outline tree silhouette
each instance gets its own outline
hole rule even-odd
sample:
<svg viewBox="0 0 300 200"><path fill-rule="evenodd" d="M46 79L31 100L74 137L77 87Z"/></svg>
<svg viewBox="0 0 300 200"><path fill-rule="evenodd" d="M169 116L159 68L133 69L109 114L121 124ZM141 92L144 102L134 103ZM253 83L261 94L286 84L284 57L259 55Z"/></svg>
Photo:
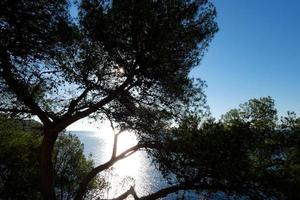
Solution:
<svg viewBox="0 0 300 200"><path fill-rule="evenodd" d="M300 118L296 117L295 113L290 113L285 117L278 121L275 107L274 100L269 97L253 99L241 105L239 109L234 109L225 114L220 120L204 119L196 115L189 115L180 122L178 127L171 128L166 133L158 134L161 136L156 136L158 140L164 144L163 148L150 151L164 176L173 182L174 176L176 177L176 185L171 187L170 190L174 190L175 188L190 189L201 192L205 191L213 193L221 191L226 195L238 197L244 196L253 199L300 199L300 162L299 158ZM168 194L168 190L164 190L164 194L160 193L161 197Z"/></svg>
<svg viewBox="0 0 300 200"><path fill-rule="evenodd" d="M22 117L31 116L37 116L43 125L43 138L40 155L41 181L42 194L44 199L55 199L53 179L52 151L59 133L68 126L78 120L89 116L101 120L108 119L118 125L120 129L125 128L141 133L146 129L150 132L149 124L137 123L145 119L149 122L155 120L159 116L165 119L175 116L183 110L185 106L202 101L201 87L197 87L188 76L189 70L198 64L214 34L217 30L217 26L214 20L216 13L214 6L206 0L185 1L181 0L171 1L133 0L82 0L78 6L78 19L73 19L70 15L70 2L63 0L46 1L44 0L30 1L2 0L0 4L0 110L2 114ZM79 190L78 199L83 197L86 185L84 181ZM150 147L152 144L140 144L131 151L144 147ZM143 117L148 112L147 118Z"/></svg>

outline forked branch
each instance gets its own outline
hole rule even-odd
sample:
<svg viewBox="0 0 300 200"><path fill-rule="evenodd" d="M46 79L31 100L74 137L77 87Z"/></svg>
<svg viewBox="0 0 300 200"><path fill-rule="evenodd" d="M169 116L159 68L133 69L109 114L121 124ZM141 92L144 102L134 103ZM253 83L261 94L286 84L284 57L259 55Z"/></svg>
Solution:
<svg viewBox="0 0 300 200"><path fill-rule="evenodd" d="M97 176L97 174L113 166L116 162L125 158L131 155L137 151L146 148L154 148L158 149L162 146L158 144L153 142L147 142L145 143L140 143L136 145L129 148L118 155L114 154L113 154L111 159L107 162L103 164L98 166L93 169L84 177L79 186L79 187L76 197L75 195L75 200L81 200L86 192L87 188L88 185L93 178ZM118 136L117 134L116 137Z"/></svg>

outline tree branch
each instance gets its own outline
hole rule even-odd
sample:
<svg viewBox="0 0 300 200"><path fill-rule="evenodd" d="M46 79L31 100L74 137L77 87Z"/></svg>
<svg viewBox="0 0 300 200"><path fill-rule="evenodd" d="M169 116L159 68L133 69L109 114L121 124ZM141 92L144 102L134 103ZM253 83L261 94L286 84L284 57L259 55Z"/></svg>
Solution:
<svg viewBox="0 0 300 200"><path fill-rule="evenodd" d="M67 113L67 114L71 114L74 110L75 108L78 104L87 94L90 90L90 89L88 86L78 97L70 102L69 107Z"/></svg>
<svg viewBox="0 0 300 200"><path fill-rule="evenodd" d="M93 113L100 109L102 107L110 102L116 98L117 96L122 95L122 94L128 85L129 86L131 82L132 84L132 77L128 77L120 86L111 92L104 98L98 102L93 105L82 111L77 112L73 115L71 117L69 112L68 112L61 117L56 123L57 127L61 128L62 129L73 123L78 120L88 116Z"/></svg>
<svg viewBox="0 0 300 200"><path fill-rule="evenodd" d="M148 195L140 197L138 197L133 187L131 187L125 192L119 196L109 200L122 200L126 198L130 195L132 195L135 200L154 200L159 199L165 197L170 194L183 190L219 190L224 189L224 186L222 186L210 185L206 183L200 184L194 184L190 182L185 182L187 183L183 183L176 185L170 186L166 188L164 188L158 191Z"/></svg>
<svg viewBox="0 0 300 200"><path fill-rule="evenodd" d="M38 105L38 104L28 90L28 88L25 83L14 77L14 75L12 71L13 68L15 68L10 62L9 56L8 52L4 49L0 49L0 53L2 65L2 74L1 74L6 83L15 94L19 100L21 100L25 105L31 109L33 114L36 114L43 123L46 126L50 124L51 122L46 112L41 109Z"/></svg>
<svg viewBox="0 0 300 200"><path fill-rule="evenodd" d="M131 186L128 190L119 196L113 199L109 199L112 200L121 200L125 199L129 196L131 195L133 196L135 200L138 200L139 198L137 195L133 186Z"/></svg>
<svg viewBox="0 0 300 200"><path fill-rule="evenodd" d="M157 149L161 147L162 146L153 142L148 142L146 143L140 143L136 145L129 148L118 155L114 157L113 157L107 162L103 164L98 166L93 169L84 177L79 186L78 192L77 193L75 197L75 200L81 200L86 192L87 187L90 181L99 173L109 168L114 165L117 161L121 160L131 155L137 151L143 148L157 148Z"/></svg>
<svg viewBox="0 0 300 200"><path fill-rule="evenodd" d="M121 129L118 133L114 133L114 137L113 148L112 155L111 159L115 159L116 158L117 150L118 137L121 133L125 131L127 129Z"/></svg>
<svg viewBox="0 0 300 200"><path fill-rule="evenodd" d="M181 184L180 185L176 185L165 188L162 189L158 191L148 195L140 197L138 197L133 187L132 187L119 196L115 198L108 200L122 200L126 198L131 195L133 196L135 200L154 200L156 199L165 197L170 194L173 193L180 191L180 190L189 189L189 190L196 189L195 186L191 185L190 186Z"/></svg>

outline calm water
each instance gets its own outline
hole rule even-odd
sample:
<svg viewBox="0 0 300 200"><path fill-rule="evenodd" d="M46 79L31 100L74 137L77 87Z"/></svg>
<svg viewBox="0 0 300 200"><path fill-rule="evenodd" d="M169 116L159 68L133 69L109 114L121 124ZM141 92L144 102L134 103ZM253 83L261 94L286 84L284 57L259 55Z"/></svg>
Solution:
<svg viewBox="0 0 300 200"><path fill-rule="evenodd" d="M105 175L107 179L111 182L111 188L108 193L107 198L115 197L119 195L128 189L130 185L135 185L136 192L140 196L145 195L158 190L167 186L166 180L164 181L160 172L156 170L152 163L150 158L148 158L146 152L142 151L139 151L130 156L129 157L117 162L113 167L112 171ZM85 155L92 154L92 158L96 165L102 164L110 159L112 151L113 138L113 134L102 134L99 132L77 131L69 131L73 134L77 135L80 139L84 145L84 151ZM136 139L133 134L127 133L123 133L119 136L118 147L118 151L116 152L121 152L129 147L133 146L137 143Z"/></svg>
<svg viewBox="0 0 300 200"><path fill-rule="evenodd" d="M105 198L110 198L117 197L125 191L128 190L131 185L134 185L138 196L146 195L168 186L167 182L163 178L160 172L155 169L151 160L144 151L140 151L118 162L114 165L112 170L108 173L103 174L110 183L112 188L108 190ZM84 152L86 156L91 154L96 166L107 162L110 158L112 153L113 135L112 133L101 134L100 132L80 131L68 131L79 137L84 146ZM137 143L135 136L132 134L123 132L119 137L118 148L118 154ZM185 193L185 199L202 199L201 195L190 192ZM228 200L233 198L226 198L221 192L211 199L218 200ZM177 195L173 194L166 197L165 200L169 200L176 199Z"/></svg>

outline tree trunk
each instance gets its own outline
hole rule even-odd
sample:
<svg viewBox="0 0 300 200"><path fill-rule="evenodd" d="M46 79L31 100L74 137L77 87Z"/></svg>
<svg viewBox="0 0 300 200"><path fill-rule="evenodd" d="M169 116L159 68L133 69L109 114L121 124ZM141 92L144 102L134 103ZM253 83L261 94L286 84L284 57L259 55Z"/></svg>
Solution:
<svg viewBox="0 0 300 200"><path fill-rule="evenodd" d="M54 173L52 159L52 154L54 146L58 133L51 133L51 135L48 131L44 131L44 135L40 150L40 166L41 184L41 188L42 196L44 200L55 200L56 198L54 188Z"/></svg>

